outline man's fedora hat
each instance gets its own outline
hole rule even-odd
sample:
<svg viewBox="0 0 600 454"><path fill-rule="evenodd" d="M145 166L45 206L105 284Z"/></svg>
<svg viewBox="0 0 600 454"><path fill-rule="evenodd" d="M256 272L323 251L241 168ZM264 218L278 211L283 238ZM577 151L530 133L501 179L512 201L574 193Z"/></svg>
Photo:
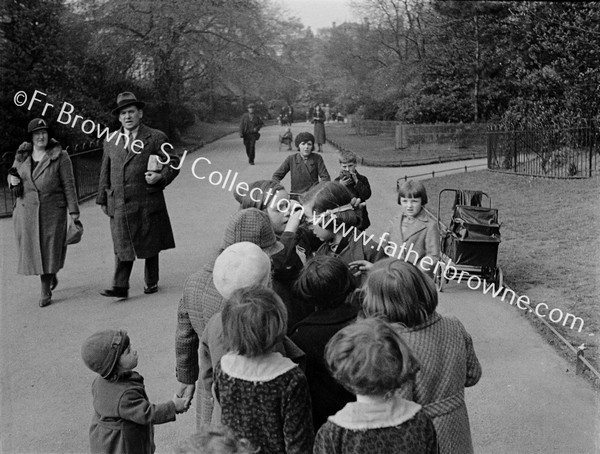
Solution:
<svg viewBox="0 0 600 454"><path fill-rule="evenodd" d="M120 110L131 105L136 105L141 110L145 105L145 103L141 101L138 101L136 97L133 93L129 92L121 92L117 97L117 107L112 110L113 115L118 115L120 112Z"/></svg>

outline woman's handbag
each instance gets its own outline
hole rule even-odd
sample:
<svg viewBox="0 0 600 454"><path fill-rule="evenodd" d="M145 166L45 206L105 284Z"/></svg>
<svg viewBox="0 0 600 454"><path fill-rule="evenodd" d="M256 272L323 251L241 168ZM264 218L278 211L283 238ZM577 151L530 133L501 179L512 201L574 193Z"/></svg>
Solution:
<svg viewBox="0 0 600 454"><path fill-rule="evenodd" d="M84 229L82 224L80 220L70 221L67 233L65 242L67 246L68 245L76 244L80 242L83 234Z"/></svg>

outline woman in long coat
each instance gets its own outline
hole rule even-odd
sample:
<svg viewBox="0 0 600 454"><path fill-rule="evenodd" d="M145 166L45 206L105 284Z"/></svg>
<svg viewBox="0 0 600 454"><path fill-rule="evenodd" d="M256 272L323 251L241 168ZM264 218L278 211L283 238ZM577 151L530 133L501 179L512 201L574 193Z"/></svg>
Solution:
<svg viewBox="0 0 600 454"><path fill-rule="evenodd" d="M57 285L56 273L64 266L66 254L67 210L74 222L79 218L79 209L71 161L67 153L56 140L51 138L47 122L42 119L33 119L28 126L29 141L23 143L18 149L13 166L18 173L19 177L12 175L8 177L11 188L17 196L13 214L13 219L19 256L18 271L21 275L41 275L41 297L39 301L40 308L51 304L52 291Z"/></svg>
<svg viewBox="0 0 600 454"><path fill-rule="evenodd" d="M314 115L312 121L314 125L314 131L315 141L318 148L318 152L322 152L322 145L326 143L326 137L325 128L324 124L326 119L325 114L323 110L319 104L317 104L314 111Z"/></svg>

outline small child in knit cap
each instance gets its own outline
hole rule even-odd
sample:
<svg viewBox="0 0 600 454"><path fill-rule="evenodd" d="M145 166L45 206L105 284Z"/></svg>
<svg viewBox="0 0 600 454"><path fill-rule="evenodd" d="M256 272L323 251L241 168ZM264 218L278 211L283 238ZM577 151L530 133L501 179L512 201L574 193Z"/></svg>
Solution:
<svg viewBox="0 0 600 454"><path fill-rule="evenodd" d="M139 365L137 351L131 349L130 340L125 330L104 330L91 335L83 344L81 352L83 361L89 369L98 374L92 385L92 390L94 413L89 433L91 453L111 454L133 452L140 454L152 454L155 450L153 435L153 425L174 421L177 413L184 413L189 407L188 399L175 397L170 401L160 404L151 404L146 394L142 376L133 370Z"/></svg>

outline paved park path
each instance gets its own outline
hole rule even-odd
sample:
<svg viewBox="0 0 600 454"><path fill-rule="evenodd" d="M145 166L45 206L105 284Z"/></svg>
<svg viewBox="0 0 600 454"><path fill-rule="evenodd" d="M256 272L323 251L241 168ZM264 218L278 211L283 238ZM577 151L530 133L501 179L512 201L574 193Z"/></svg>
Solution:
<svg viewBox="0 0 600 454"><path fill-rule="evenodd" d="M80 360L80 347L83 340L95 330L120 327L128 330L134 347L139 353L139 371L145 378L147 391L151 401L160 402L171 398L176 389L174 347L177 305L185 278L202 266L208 256L220 244L227 221L237 208L227 183L225 189L193 176L192 163L198 159L195 169L197 177L207 176L213 171L233 175L238 171L237 182L269 178L289 152L277 150L278 126L264 128L257 149L256 166L248 166L240 137L230 135L188 155L179 176L165 192L178 248L161 253L160 293L148 296L143 294L143 263L137 261L132 274L130 298L125 301L106 299L97 293L110 284L114 258L107 219L92 200L82 205L82 220L86 230L82 243L69 247L66 265L60 274L52 305L43 309L38 307L39 278L16 275L16 250L11 219L0 219L0 441L0 453L89 453L87 435L92 412L90 388L94 376ZM471 334L484 371L480 383L466 392L476 453L600 453L598 398L588 383L574 374L573 368L548 345L516 308L461 285L450 284L440 296L439 312L458 316ZM481 160L410 168L361 168L373 186L373 196L368 205L373 224L368 233L378 235L384 232L389 218L398 211L394 190L397 177L476 164ZM157 453L172 453L176 443L196 430L193 409L174 422L156 427ZM323 157L331 174L337 174L337 152L327 145ZM294 135L313 126L301 123L293 126ZM283 183L289 187L289 176Z"/></svg>

